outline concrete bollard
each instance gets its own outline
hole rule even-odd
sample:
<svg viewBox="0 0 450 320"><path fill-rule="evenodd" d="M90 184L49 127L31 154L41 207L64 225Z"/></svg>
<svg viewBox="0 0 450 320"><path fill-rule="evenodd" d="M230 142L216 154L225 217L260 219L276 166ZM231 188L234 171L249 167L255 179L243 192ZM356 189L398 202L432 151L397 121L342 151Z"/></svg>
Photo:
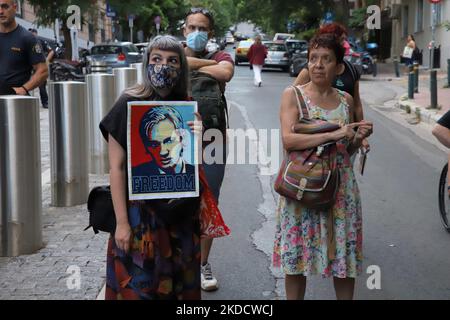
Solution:
<svg viewBox="0 0 450 320"><path fill-rule="evenodd" d="M52 206L59 207L68 207L85 204L89 193L88 130L87 104L86 97L86 84L83 82L66 81L68 82L49 82L50 103L49 107L50 117L51 184Z"/></svg>
<svg viewBox="0 0 450 320"><path fill-rule="evenodd" d="M40 134L39 99L34 97L22 96L0 96L0 225L0 256L10 257L34 253L42 247L42 198L41 165Z"/></svg>

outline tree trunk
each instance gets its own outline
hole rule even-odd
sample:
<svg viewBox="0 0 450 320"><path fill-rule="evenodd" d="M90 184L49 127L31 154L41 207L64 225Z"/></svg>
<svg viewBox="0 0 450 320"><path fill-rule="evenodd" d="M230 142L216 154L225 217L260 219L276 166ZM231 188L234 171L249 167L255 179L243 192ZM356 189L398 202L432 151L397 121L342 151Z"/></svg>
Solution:
<svg viewBox="0 0 450 320"><path fill-rule="evenodd" d="M72 60L72 46L70 29L67 28L66 24L63 23L62 30L63 30L64 40L64 50L65 48L64 58L68 60Z"/></svg>

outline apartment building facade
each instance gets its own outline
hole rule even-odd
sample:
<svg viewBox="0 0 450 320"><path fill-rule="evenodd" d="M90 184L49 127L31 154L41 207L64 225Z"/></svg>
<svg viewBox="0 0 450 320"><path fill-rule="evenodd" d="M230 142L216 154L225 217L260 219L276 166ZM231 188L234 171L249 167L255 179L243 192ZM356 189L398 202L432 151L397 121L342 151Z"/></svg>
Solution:
<svg viewBox="0 0 450 320"><path fill-rule="evenodd" d="M97 5L99 12L95 21L92 19L87 18L87 22L82 25L82 29L78 34L78 44L80 48L89 49L95 44L108 41L113 39L112 35L113 33L112 20L106 16L106 2L103 0L98 0ZM40 37L53 41L57 38L62 39L63 37L61 30L56 30L55 25L51 26L43 26L37 27L36 20L36 16L33 7L25 0L18 0L18 10L16 19L18 23L27 29L30 28L37 28ZM60 23L65 23L65 21L60 21Z"/></svg>
<svg viewBox="0 0 450 320"><path fill-rule="evenodd" d="M436 12L433 15L433 6L430 0L383 0L384 8L389 11L389 16L392 22L391 57L399 56L403 51L408 34L412 34L416 41L417 46L423 51L423 66L430 66L430 59L431 55L430 44L432 40L432 33L433 17L436 16L435 42L435 46L440 48L439 67L443 69L447 68L447 59L450 59L450 31L447 31L446 22L450 21L450 0L441 0L435 7Z"/></svg>

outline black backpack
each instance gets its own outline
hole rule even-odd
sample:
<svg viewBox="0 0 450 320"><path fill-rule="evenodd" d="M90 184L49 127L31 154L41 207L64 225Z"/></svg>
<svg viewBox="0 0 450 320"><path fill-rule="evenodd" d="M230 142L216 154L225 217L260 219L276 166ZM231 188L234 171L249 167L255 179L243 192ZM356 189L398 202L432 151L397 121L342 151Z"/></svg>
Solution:
<svg viewBox="0 0 450 320"><path fill-rule="evenodd" d="M225 130L227 126L228 113L226 100L221 88L220 82L210 75L199 71L191 71L190 75L191 79L192 97L198 104L198 110L202 118L204 129L214 129ZM214 52L207 55L204 59L209 59L216 53Z"/></svg>

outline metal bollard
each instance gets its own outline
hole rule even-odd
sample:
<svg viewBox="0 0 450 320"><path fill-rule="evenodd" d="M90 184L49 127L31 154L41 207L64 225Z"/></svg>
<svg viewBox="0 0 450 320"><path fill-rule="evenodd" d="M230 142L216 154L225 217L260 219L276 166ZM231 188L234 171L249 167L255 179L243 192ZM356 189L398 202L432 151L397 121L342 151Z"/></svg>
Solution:
<svg viewBox="0 0 450 320"><path fill-rule="evenodd" d="M109 173L109 166L108 145L104 140L99 130L99 125L102 119L106 116L113 106L116 100L114 75L110 74L91 74L86 77L88 105L89 141L89 172L93 174L105 174Z"/></svg>
<svg viewBox="0 0 450 320"><path fill-rule="evenodd" d="M107 62L99 61L94 61L90 63L91 74L92 73L108 73L108 67L106 63Z"/></svg>
<svg viewBox="0 0 450 320"><path fill-rule="evenodd" d="M8 257L31 254L42 248L42 199L40 129L39 104L38 98L25 96L0 96L0 225L0 256L8 256Z"/></svg>
<svg viewBox="0 0 450 320"><path fill-rule="evenodd" d="M394 61L394 65L396 77L398 78L400 77L400 73L399 62L397 58L395 58Z"/></svg>
<svg viewBox="0 0 450 320"><path fill-rule="evenodd" d="M83 82L76 82L69 81L65 82L49 82L50 104L49 103L50 122L50 140L51 162L51 184L52 206L59 207L68 207L85 204L89 193L89 175L88 152L88 134L86 92L86 84Z"/></svg>
<svg viewBox="0 0 450 320"><path fill-rule="evenodd" d="M447 87L450 87L450 59L447 59Z"/></svg>
<svg viewBox="0 0 450 320"><path fill-rule="evenodd" d="M130 67L133 68L137 69L137 83L143 84L144 75L145 77L145 72L143 68L143 63L134 63L136 64L131 64Z"/></svg>
<svg viewBox="0 0 450 320"><path fill-rule="evenodd" d="M414 76L414 72L409 72L408 83L408 99L414 99L414 81L415 83Z"/></svg>
<svg viewBox="0 0 450 320"><path fill-rule="evenodd" d="M413 65L414 71L414 91L415 93L419 93L419 65L418 63L414 63L414 67Z"/></svg>
<svg viewBox="0 0 450 320"><path fill-rule="evenodd" d="M373 77L377 77L378 68L377 67L377 58L374 58L373 63Z"/></svg>
<svg viewBox="0 0 450 320"><path fill-rule="evenodd" d="M137 83L137 77L138 71L134 68L117 68L112 70L115 77L115 89L116 94L115 98L117 99L122 95L123 91Z"/></svg>
<svg viewBox="0 0 450 320"><path fill-rule="evenodd" d="M439 108L438 107L437 87L437 71L435 70L431 70L430 73L430 89L431 103L430 108L435 109Z"/></svg>

